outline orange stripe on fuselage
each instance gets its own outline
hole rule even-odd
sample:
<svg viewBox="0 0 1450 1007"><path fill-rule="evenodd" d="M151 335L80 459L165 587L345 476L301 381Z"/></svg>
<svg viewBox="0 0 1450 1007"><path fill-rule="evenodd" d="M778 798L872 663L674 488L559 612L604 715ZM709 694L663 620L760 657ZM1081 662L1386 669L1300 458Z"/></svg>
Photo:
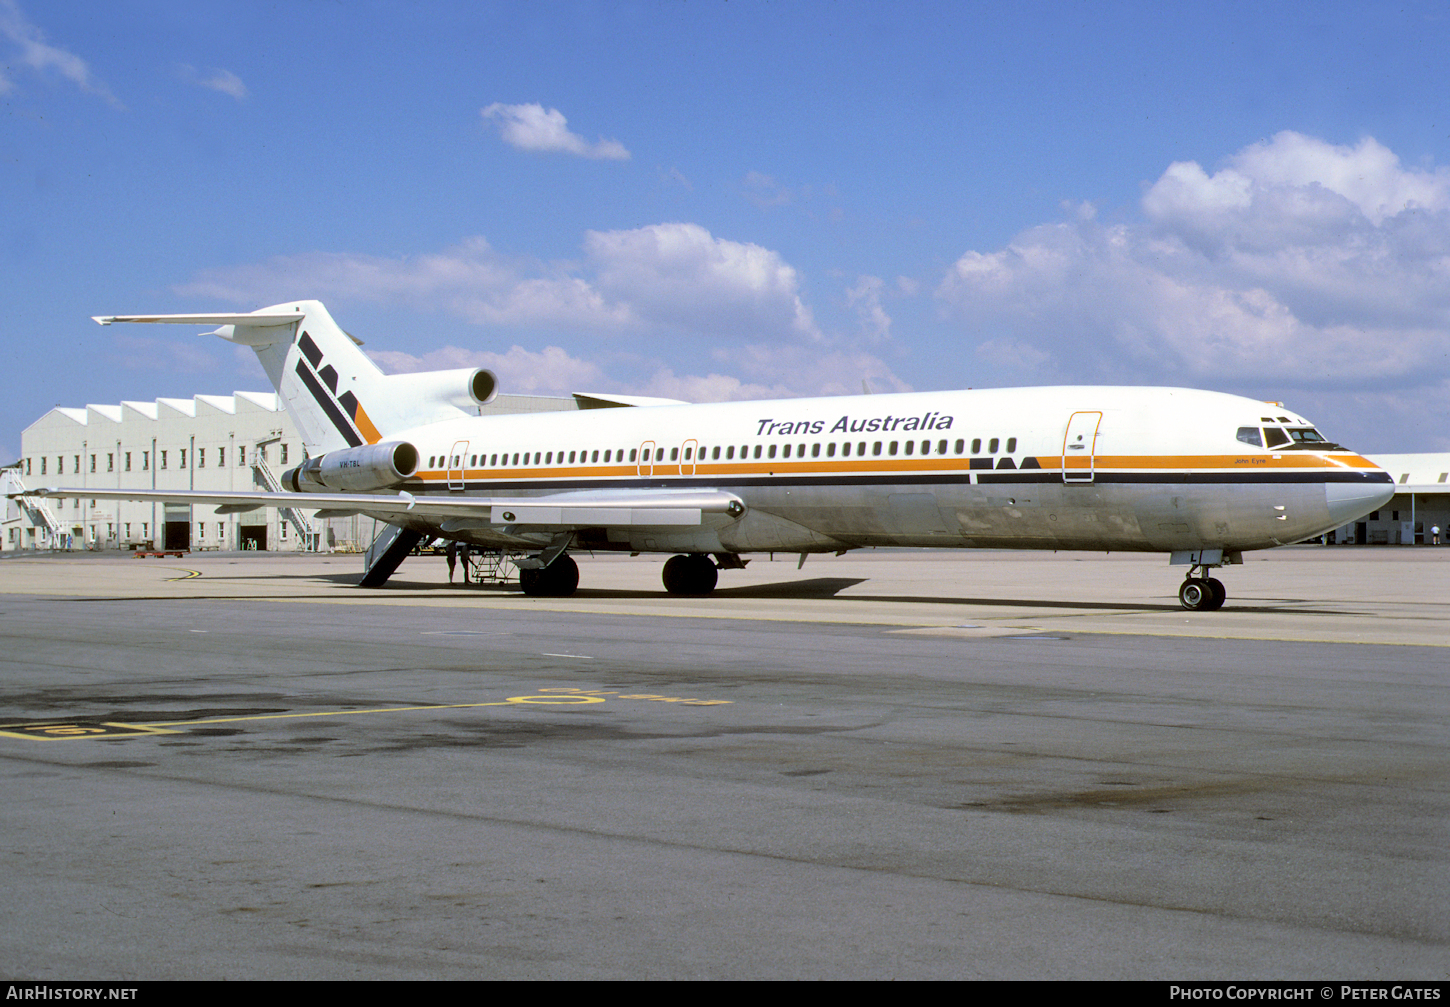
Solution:
<svg viewBox="0 0 1450 1007"><path fill-rule="evenodd" d="M638 464L583 466L520 466L516 468L467 469L463 474L466 481L497 481L608 478L687 478L807 474L860 474L944 472L1010 473L1014 472L1061 471L1061 457L1038 457L1040 469L968 469L969 457L930 458L898 456L860 460L835 459L800 461L781 459L753 459L744 463L698 463L692 474L682 475L680 463L657 462L645 467L648 471L642 475ZM1373 469L1378 467L1361 456L1346 453L1331 460L1314 454L1177 456L1095 456L1093 469L1099 473L1118 471L1262 471L1274 469L1321 469L1334 472L1344 468ZM418 473L424 483L447 483L447 470L439 469Z"/></svg>

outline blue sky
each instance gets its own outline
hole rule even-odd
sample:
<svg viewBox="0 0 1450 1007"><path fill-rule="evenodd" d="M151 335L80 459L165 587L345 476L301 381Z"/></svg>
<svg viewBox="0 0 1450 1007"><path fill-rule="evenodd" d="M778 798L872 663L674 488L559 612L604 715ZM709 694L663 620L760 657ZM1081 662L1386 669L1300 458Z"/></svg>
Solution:
<svg viewBox="0 0 1450 1007"><path fill-rule="evenodd" d="M10 386L0 406L0 455L17 455L21 429L51 407L267 387L251 355L177 327L96 327L91 314L252 309L294 298L319 298L389 371L481 364L496 369L507 392L617 391L704 400L889 390L1070 383L1176 384L1281 400L1364 452L1450 450L1450 121L1442 70L1450 60L1450 11L1438 4L512 3L117 3L86 5L0 0L0 342Z"/></svg>

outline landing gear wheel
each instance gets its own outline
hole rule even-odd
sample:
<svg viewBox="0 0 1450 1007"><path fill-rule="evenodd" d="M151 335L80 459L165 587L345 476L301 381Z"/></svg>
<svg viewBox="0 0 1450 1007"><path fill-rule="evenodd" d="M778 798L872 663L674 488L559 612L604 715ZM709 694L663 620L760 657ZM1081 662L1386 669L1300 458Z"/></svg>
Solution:
<svg viewBox="0 0 1450 1007"><path fill-rule="evenodd" d="M710 594L715 588L718 581L718 569L710 558L705 554L675 555L665 562L662 572L662 580L666 590L670 594L690 596L702 596Z"/></svg>
<svg viewBox="0 0 1450 1007"><path fill-rule="evenodd" d="M1180 587L1179 594L1180 602L1183 608L1192 611L1199 611L1208 610L1214 596L1211 588L1206 581L1198 579L1187 579Z"/></svg>
<svg viewBox="0 0 1450 1007"><path fill-rule="evenodd" d="M579 574L577 565L569 555L563 554L547 567L540 569L519 569L519 585L526 595L537 597L567 597L574 594L578 586Z"/></svg>
<svg viewBox="0 0 1450 1007"><path fill-rule="evenodd" d="M1211 611L1216 611L1222 608L1226 599L1226 590L1222 582L1214 578L1207 578L1204 582L1210 591L1211 595L1209 603L1204 606L1204 610Z"/></svg>

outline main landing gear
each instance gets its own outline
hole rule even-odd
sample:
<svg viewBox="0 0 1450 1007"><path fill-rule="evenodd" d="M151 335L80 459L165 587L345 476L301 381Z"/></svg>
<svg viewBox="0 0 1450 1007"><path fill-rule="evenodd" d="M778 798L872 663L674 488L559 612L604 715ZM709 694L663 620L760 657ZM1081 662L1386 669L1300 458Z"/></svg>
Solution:
<svg viewBox="0 0 1450 1007"><path fill-rule="evenodd" d="M519 568L519 580L520 586L526 595L537 597L568 597L575 593L579 580L579 572L576 562L565 552L558 556L547 566L531 569Z"/></svg>
<svg viewBox="0 0 1450 1007"><path fill-rule="evenodd" d="M706 596L715 589L718 579L718 569L710 557L704 554L673 555L664 565L662 573L663 584L669 594L688 596Z"/></svg>
<svg viewBox="0 0 1450 1007"><path fill-rule="evenodd" d="M1192 611L1216 611L1222 607L1226 599L1226 590L1222 582L1212 577L1206 576L1207 568L1195 566L1190 569L1188 577L1179 588L1180 603L1184 609ZM1194 570L1200 570L1204 575L1194 577Z"/></svg>

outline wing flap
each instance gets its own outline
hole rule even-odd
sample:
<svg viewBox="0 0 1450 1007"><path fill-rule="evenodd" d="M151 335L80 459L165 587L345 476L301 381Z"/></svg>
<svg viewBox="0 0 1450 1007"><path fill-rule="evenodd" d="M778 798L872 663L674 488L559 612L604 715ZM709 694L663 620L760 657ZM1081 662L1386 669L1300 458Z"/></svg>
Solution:
<svg viewBox="0 0 1450 1007"><path fill-rule="evenodd" d="M127 490L46 487L27 490L22 496L165 502L218 507L218 513L238 513L264 506L315 509L324 515L365 514L385 520L402 517L472 525L519 526L559 529L620 526L670 527L700 525L704 514L743 515L745 508L739 497L721 490L615 490L581 491L530 497L418 496L405 492L391 494Z"/></svg>

